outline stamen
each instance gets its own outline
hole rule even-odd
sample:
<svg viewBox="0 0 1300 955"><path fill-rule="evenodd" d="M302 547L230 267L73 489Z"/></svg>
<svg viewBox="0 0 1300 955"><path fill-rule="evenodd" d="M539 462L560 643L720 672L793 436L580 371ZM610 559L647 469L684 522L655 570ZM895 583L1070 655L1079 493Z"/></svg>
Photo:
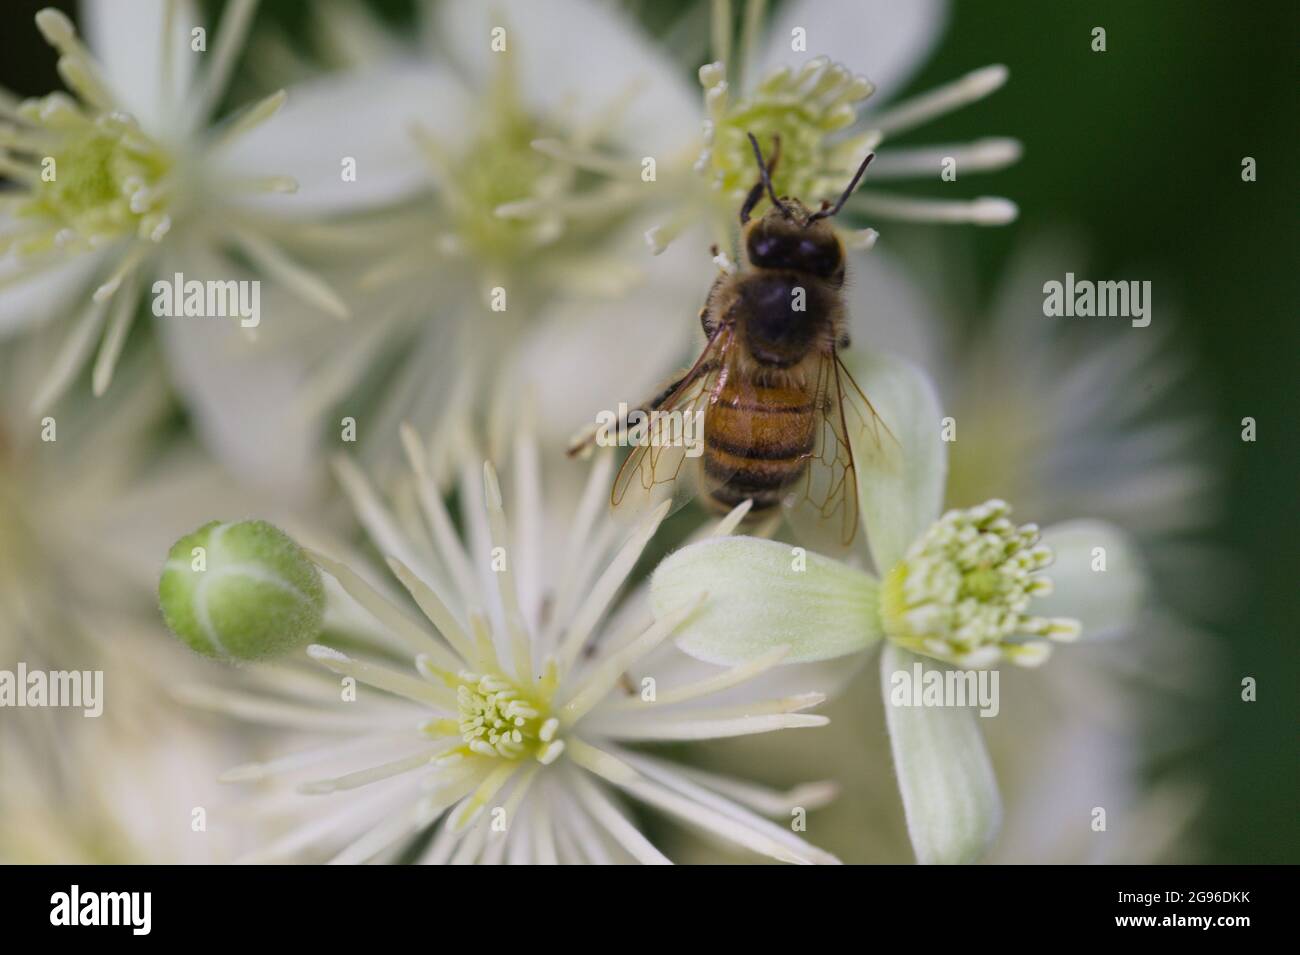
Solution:
<svg viewBox="0 0 1300 955"><path fill-rule="evenodd" d="M566 670L571 667L592 632L669 510L672 501L665 501L644 519L592 588L586 600L578 610L560 644L559 659L561 667Z"/></svg>
<svg viewBox="0 0 1300 955"><path fill-rule="evenodd" d="M467 750L478 755L514 761L530 757L538 757L555 743L554 719L546 715L548 707L540 701L529 697L513 682L500 675L462 671L457 678L457 731Z"/></svg>
<svg viewBox="0 0 1300 955"><path fill-rule="evenodd" d="M85 363L103 325L108 303L91 301L62 346L54 362L42 380L29 406L32 415L41 416L63 395Z"/></svg>
<svg viewBox="0 0 1300 955"><path fill-rule="evenodd" d="M237 229L232 232L232 237L248 256L258 264L261 269L284 284L289 289L309 304L315 305L337 319L344 320L350 318L350 310L341 297L321 279L294 261L280 249L258 234L244 229Z"/></svg>
<svg viewBox="0 0 1300 955"><path fill-rule="evenodd" d="M889 571L881 589L880 606L885 632L895 644L967 668L989 667L1002 658L1021 665L1037 665L1047 658L1050 640L1071 639L1078 634L1079 624L1072 620L1051 620L1027 614L1032 598L1046 591L1040 571L1052 562L1051 550L1038 544L1038 528L1030 523L1018 527L1007 518L1011 508L996 499L974 508L950 511L924 533L899 564Z"/></svg>
<svg viewBox="0 0 1300 955"><path fill-rule="evenodd" d="M87 48L82 44L70 19L58 9L44 8L35 15L36 26L47 42L62 54L58 63L59 73L66 83L84 100L101 110L109 110L114 108L113 98L104 85L93 57Z"/></svg>
<svg viewBox="0 0 1300 955"><path fill-rule="evenodd" d="M713 188L730 200L740 200L754 182L754 166L748 139L753 134L765 150L779 134L784 155L773 175L777 194L809 199L843 192L844 184L869 149L868 139L877 137L873 130L846 138L834 136L854 123L860 103L873 91L870 82L822 56L809 60L796 74L783 67L765 78L750 95L732 101L716 63L699 70L709 117L704 129L704 145L695 169L708 177Z"/></svg>
<svg viewBox="0 0 1300 955"><path fill-rule="evenodd" d="M39 183L40 177L35 167L27 163L22 163L15 160L8 154L0 151L0 174L28 186L34 186Z"/></svg>
<svg viewBox="0 0 1300 955"><path fill-rule="evenodd" d="M840 235L847 249L865 251L872 249L879 238L879 232L871 227L862 230L852 231L841 231Z"/></svg>
<svg viewBox="0 0 1300 955"><path fill-rule="evenodd" d="M711 0L711 23L712 53L717 67L725 72L726 66L731 61L732 13L730 0Z"/></svg>
<svg viewBox="0 0 1300 955"><path fill-rule="evenodd" d="M227 191L256 194L293 194L298 191L299 185L296 179L290 176L274 175L272 176L225 180L222 185Z"/></svg>
<svg viewBox="0 0 1300 955"><path fill-rule="evenodd" d="M474 659L477 654L467 634L440 596L398 559L390 557L388 561L390 569L408 591L419 607L458 654L467 661Z"/></svg>
<svg viewBox="0 0 1300 955"><path fill-rule="evenodd" d="M560 718L564 725L572 725L607 696L621 677L633 663L654 649L698 609L707 595L702 594L689 604L661 617L648 629L628 645L609 655L584 679L581 690L561 707Z"/></svg>
<svg viewBox="0 0 1300 955"><path fill-rule="evenodd" d="M107 301L115 294L123 282L143 260L151 249L145 244L137 242L122 259L112 273L93 293L93 300L99 302Z"/></svg>
<svg viewBox="0 0 1300 955"><path fill-rule="evenodd" d="M789 654L790 645L781 645L754 659L693 683L665 690L659 689L654 704L647 704L638 694L618 699L606 705L606 709L614 711L625 710L639 710L649 706L664 706L688 701L711 695L748 681L774 667Z"/></svg>
<svg viewBox="0 0 1300 955"><path fill-rule="evenodd" d="M993 226L1005 224L1015 220L1018 215L1018 207L1010 200L1000 197L982 197L971 200L937 200L888 196L872 192L859 192L850 203L850 208L864 215L903 221L945 223L964 223Z"/></svg>
<svg viewBox="0 0 1300 955"><path fill-rule="evenodd" d="M490 463L484 462L484 489L493 551L500 549L506 557L499 568L494 567L504 620L510 639L510 644L517 677L522 683L532 680L532 664L529 635L523 622L513 571L515 555L510 553L511 541L502 503L501 491L496 474Z"/></svg>
<svg viewBox="0 0 1300 955"><path fill-rule="evenodd" d="M968 144L957 144L911 148L895 148L880 154L871 168L872 181L931 176L941 169L945 159L954 159L958 174L995 171L1017 162L1021 157L1023 149L1018 140L1007 138L988 138Z"/></svg>
<svg viewBox="0 0 1300 955"><path fill-rule="evenodd" d="M218 148L231 143L273 117L283 106L287 98L286 90L281 89L249 107L227 122L214 138L211 148Z"/></svg>
<svg viewBox="0 0 1300 955"><path fill-rule="evenodd" d="M449 692L414 676L351 658L335 649L316 644L307 647L307 655L313 660L340 675L353 677L360 682L434 708L453 711L456 705L455 697Z"/></svg>
<svg viewBox="0 0 1300 955"><path fill-rule="evenodd" d="M553 159L570 164L586 171L612 176L626 176L629 172L628 163L626 159L601 153L567 144L557 139L538 139L532 141L531 147L540 153Z"/></svg>
<svg viewBox="0 0 1300 955"><path fill-rule="evenodd" d="M209 67L199 86L192 109L187 111L194 123L203 122L216 105L225 89L237 55L242 48L257 5L257 0L233 0L226 7L219 25L214 43Z"/></svg>
<svg viewBox="0 0 1300 955"><path fill-rule="evenodd" d="M95 397L101 397L109 387L128 332L135 315L138 298L138 285L132 277L127 291L115 297L112 304L112 312L108 321L108 328L100 347L92 373L92 391ZM95 301L104 301L97 290Z"/></svg>
<svg viewBox="0 0 1300 955"><path fill-rule="evenodd" d="M946 85L895 106L882 114L872 118L870 126L883 133L895 135L921 125L938 116L954 111L989 95L1001 87L1009 77L1009 71L1005 65L995 64L974 71Z"/></svg>

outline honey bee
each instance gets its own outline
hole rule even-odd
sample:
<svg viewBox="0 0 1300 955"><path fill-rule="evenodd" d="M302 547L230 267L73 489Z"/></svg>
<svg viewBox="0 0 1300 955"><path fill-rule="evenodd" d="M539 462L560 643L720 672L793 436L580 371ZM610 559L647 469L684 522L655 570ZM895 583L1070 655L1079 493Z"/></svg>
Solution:
<svg viewBox="0 0 1300 955"><path fill-rule="evenodd" d="M811 211L796 198L776 196L771 177L779 158L780 142L775 136L771 159L766 163L756 138L749 134L759 174L739 213L744 266L724 269L712 285L699 317L708 343L689 370L628 414L660 422L623 462L610 493L611 504L618 509L630 498L647 500L672 487L679 502L699 492L713 511L725 512L746 501L752 502L746 521L775 513L778 507L809 504L820 523L838 520L839 542L846 546L855 535L858 517L857 487L847 412L857 415L857 424L880 446L883 423L838 356L849 345L842 292L845 279L845 249L829 223L852 194L875 154L868 154L837 202ZM702 448L695 480L679 480L691 457L678 441L662 441L669 411L703 420ZM750 215L765 193L772 207L756 220ZM569 448L574 455L595 440L589 433Z"/></svg>

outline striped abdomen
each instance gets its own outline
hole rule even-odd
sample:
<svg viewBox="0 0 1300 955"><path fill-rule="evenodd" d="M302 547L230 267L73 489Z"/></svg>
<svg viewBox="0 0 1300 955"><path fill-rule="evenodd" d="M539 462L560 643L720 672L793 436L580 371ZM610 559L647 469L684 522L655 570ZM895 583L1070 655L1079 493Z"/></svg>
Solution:
<svg viewBox="0 0 1300 955"><path fill-rule="evenodd" d="M813 395L799 387L765 387L733 379L725 383L716 401L707 406L704 427L703 475L705 495L718 510L728 510L747 499L752 499L754 513L778 505L788 489L803 476L814 448L817 418Z"/></svg>

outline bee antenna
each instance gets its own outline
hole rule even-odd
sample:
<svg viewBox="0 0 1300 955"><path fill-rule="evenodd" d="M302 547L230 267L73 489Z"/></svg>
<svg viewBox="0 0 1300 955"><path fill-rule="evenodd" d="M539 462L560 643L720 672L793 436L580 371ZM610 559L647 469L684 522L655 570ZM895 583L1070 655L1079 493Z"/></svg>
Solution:
<svg viewBox="0 0 1300 955"><path fill-rule="evenodd" d="M787 219L792 217L788 207L783 204L777 196L771 181L769 169L763 158L759 144L752 132L747 134L759 167L760 179L772 203L782 214ZM779 139L776 139L774 156L772 165L775 166L776 157L779 153Z"/></svg>
<svg viewBox="0 0 1300 955"><path fill-rule="evenodd" d="M832 217L839 213L856 188L867 168L875 156L874 152L868 153L858 168L849 184L833 207L827 208L826 204L817 212L808 217L808 224L820 219Z"/></svg>

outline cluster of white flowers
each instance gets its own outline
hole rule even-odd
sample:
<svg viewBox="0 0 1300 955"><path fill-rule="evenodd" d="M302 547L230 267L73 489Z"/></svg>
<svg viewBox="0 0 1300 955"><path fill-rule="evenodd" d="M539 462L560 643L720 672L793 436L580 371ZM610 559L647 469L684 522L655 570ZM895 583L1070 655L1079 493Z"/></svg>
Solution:
<svg viewBox="0 0 1300 955"><path fill-rule="evenodd" d="M950 160L969 173L996 172L1020 158L1015 139L899 148L894 138L995 93L1010 75L996 63L906 100L897 96L942 31L945 3L819 0L747 5L736 32L729 2L694 7L658 38L617 5L590 0L421 2L412 40L352 4L315 8L312 58L293 58L251 0L225 3L212 37L192 0L85 1L76 20L49 8L35 17L67 89L25 99L0 89L0 277L0 652L9 657L110 668L148 704L67 736L83 775L43 771L28 743L56 732L5 720L0 747L22 770L0 784L0 859L194 857L193 849L143 837L161 802L199 799L157 783L176 766L139 731L179 697L176 738L203 769L244 745L233 733L214 742L187 723L198 708L255 724L270 754L221 774L245 799L199 855L265 861L664 862L690 844L675 834L652 842L640 815L652 812L731 849L794 863L835 862L804 817L835 798L831 781L773 789L655 747L826 726L818 708L841 685L816 664L879 648L883 669L1042 663L1049 643L1121 628L1142 600L1140 565L1125 537L1107 524L1015 526L1001 500L941 515L948 467L935 388L912 364L856 345L848 360L900 453L859 452L855 486L864 532L847 561L804 552L792 570L791 544L737 535L751 505L693 527L663 504L628 527L606 511L615 458L567 461L564 440L606 404L648 393L690 353L714 264L739 259L735 215L756 177L750 138L780 146L774 188L814 206L839 195L869 152L878 156L836 227L849 253L851 325L907 283L888 258L888 220L1001 226L1017 218L1015 203L995 195L961 201L887 193L876 182L935 179ZM921 861L973 861L989 847L1001 822L998 787L973 714L886 710L911 843ZM152 282L264 282L263 319L251 330L226 317L139 322ZM96 829L53 845L49 786L92 793ZM163 622L194 651L248 667L218 669L161 638ZM1100 546L1120 572L1091 576L1081 569ZM929 326L932 316L902 309L893 329ZM95 760L128 748L133 757L102 773Z"/></svg>

